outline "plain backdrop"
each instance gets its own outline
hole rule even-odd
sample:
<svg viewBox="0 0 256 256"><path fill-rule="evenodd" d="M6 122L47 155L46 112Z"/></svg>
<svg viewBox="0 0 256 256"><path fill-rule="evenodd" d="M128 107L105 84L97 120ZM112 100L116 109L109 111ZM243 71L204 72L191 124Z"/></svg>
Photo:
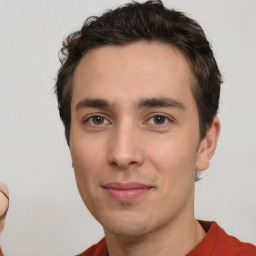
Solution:
<svg viewBox="0 0 256 256"><path fill-rule="evenodd" d="M11 199L5 230L0 236L2 250L9 256L35 256L74 255L80 253L103 236L102 228L93 218L84 206L77 190L69 153L64 136L64 130L58 116L56 99L53 88L59 63L57 55L63 40L68 34L81 26L87 16L101 14L105 9L115 7L128 1L102 0L0 0L0 173L0 179L9 186ZM217 0L213 1L199 0L164 0L167 7L182 10L201 24L213 46L217 61L224 77L219 115L222 125L222 129L217 151L211 162L211 167L202 175L203 179L196 184L196 203L195 210L197 219L216 220L227 232L236 236L243 241L256 243L256 171L255 165L256 143L256 30L256 0Z"/></svg>

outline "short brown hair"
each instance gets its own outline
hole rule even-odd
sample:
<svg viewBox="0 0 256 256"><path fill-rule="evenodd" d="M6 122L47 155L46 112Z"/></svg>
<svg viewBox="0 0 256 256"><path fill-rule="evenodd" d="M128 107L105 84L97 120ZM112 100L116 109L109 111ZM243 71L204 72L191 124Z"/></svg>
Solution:
<svg viewBox="0 0 256 256"><path fill-rule="evenodd" d="M199 117L200 136L203 138L217 113L218 110L221 81L221 75L216 62L210 45L201 27L198 23L181 12L174 10L167 9L160 0L156 0L143 3L133 2L120 7L113 10L109 10L99 17L93 16L86 19L81 29L71 34L64 40L60 55L61 66L58 73L55 89L57 95L59 112L65 127L65 133L68 144L69 143L71 116L71 110L70 106L71 102L73 74L81 58L91 49L107 45L124 45L142 40L151 41L157 41L169 44L179 49L185 55L189 62L196 81L192 88L193 95L197 105Z"/></svg>

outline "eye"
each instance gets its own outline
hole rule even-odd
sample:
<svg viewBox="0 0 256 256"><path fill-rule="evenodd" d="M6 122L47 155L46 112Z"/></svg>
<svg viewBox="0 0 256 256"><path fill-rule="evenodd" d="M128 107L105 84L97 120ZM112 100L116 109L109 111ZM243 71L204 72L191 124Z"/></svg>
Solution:
<svg viewBox="0 0 256 256"><path fill-rule="evenodd" d="M167 117L162 115L155 115L151 117L148 121L148 123L156 125L163 125L169 122L170 122L170 118Z"/></svg>
<svg viewBox="0 0 256 256"><path fill-rule="evenodd" d="M159 116L154 116L153 118L153 122L156 124L164 124L168 121L167 117L162 116L158 115Z"/></svg>
<svg viewBox="0 0 256 256"><path fill-rule="evenodd" d="M97 125L95 126L107 124L110 122L104 117L99 115L95 115L93 116L92 116L86 119L85 122L86 123L88 123L90 125Z"/></svg>

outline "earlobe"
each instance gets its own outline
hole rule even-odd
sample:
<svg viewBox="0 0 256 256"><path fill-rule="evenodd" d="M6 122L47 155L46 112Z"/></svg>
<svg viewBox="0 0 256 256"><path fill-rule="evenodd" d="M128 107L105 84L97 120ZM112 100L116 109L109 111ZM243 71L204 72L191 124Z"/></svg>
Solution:
<svg viewBox="0 0 256 256"><path fill-rule="evenodd" d="M219 117L215 117L210 128L208 130L204 138L201 142L198 151L196 167L196 170L200 171L204 171L208 168L210 164L210 160L214 154L216 149L218 139L220 132L220 122L218 118Z"/></svg>

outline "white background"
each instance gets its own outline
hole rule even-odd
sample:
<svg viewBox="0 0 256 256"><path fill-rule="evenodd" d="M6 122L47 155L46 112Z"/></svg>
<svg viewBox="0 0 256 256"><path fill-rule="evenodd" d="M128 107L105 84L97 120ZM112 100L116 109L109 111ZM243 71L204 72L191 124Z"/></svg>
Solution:
<svg viewBox="0 0 256 256"><path fill-rule="evenodd" d="M64 138L64 130L58 116L57 105L53 90L54 80L59 65L57 55L64 37L74 30L79 28L88 15L100 15L104 9L114 7L127 1L101 0L57 0L53 1L25 0L0 0L0 153L0 179L9 185L11 196L11 202L5 230L1 235L1 246L7 256L33 256L74 255L80 253L103 236L102 228L90 215L83 204L77 191L68 148ZM255 166L256 142L256 28L256 0L224 0L210 1L200 0L164 0L167 7L182 10L201 24L212 44L220 68L224 76L219 114L222 124L222 130L217 151L212 161L211 166L205 173L202 180L196 184L196 217L201 219L216 220L227 232L236 236L241 240L256 243L256 170Z"/></svg>

